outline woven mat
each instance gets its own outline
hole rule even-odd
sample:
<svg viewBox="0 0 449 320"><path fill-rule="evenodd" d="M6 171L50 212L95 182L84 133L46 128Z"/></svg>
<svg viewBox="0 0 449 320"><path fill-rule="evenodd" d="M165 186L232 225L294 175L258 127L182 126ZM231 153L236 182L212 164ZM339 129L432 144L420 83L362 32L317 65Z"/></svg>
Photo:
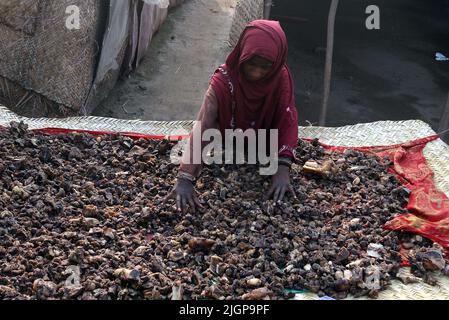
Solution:
<svg viewBox="0 0 449 320"><path fill-rule="evenodd" d="M15 30L20 32L24 32L28 35L33 35L35 31L37 20L38 13L39 8L38 7L39 3L35 0L22 0L10 1L0 1L0 23L7 25Z"/></svg>
<svg viewBox="0 0 449 320"><path fill-rule="evenodd" d="M86 100L93 81L99 47L100 35L102 28L102 21L106 9L104 1L88 0L66 0L50 1L20 0L8 1L0 0L1 4L0 9L0 75L27 90L40 95L63 106L61 115L77 115ZM14 98L9 104L14 106L18 103L17 110L25 110L30 115L36 114L40 116L46 115L37 96L32 95L30 99L25 102L21 101L21 97L16 98L14 94L9 94L9 88L5 93L0 87L0 93L9 99ZM80 29L72 29L66 28L66 21L69 17L65 10L72 5L78 6L80 13Z"/></svg>
<svg viewBox="0 0 449 320"><path fill-rule="evenodd" d="M373 146L397 144L435 134L429 125L419 120L410 120L406 121L383 121L335 128L323 127L299 127L299 136L303 138L319 138L321 142L331 145L346 146ZM45 128L59 128L119 132L132 132L144 134L163 135L181 135L189 133L193 125L193 121L179 121L165 122L155 121L125 120L97 117L76 117L63 119L29 118L19 116L0 105L0 126L7 126L10 121L23 121L29 125L30 129ZM442 299L449 300L449 277L438 276L439 285L433 287L422 282L414 284L405 285L395 279L389 288L379 294L379 299L395 300L402 299ZM430 166L435 174L434 178L437 187L449 197L449 146L439 139L438 139L427 144L424 154ZM314 293L297 294L296 299L315 300L319 299Z"/></svg>
<svg viewBox="0 0 449 320"><path fill-rule="evenodd" d="M438 286L431 286L422 282L413 284L406 285L397 280L393 280L388 289L380 292L378 298L380 300L449 300L449 277L445 276L437 276L438 282L439 282ZM316 294L308 293L301 293L296 295L295 300L321 300ZM367 297L356 298L349 296L344 300L371 300L371 298Z"/></svg>
<svg viewBox="0 0 449 320"><path fill-rule="evenodd" d="M229 39L230 43L232 47L236 45L242 32L248 23L254 20L261 19L263 18L264 8L264 0L238 0L233 18Z"/></svg>

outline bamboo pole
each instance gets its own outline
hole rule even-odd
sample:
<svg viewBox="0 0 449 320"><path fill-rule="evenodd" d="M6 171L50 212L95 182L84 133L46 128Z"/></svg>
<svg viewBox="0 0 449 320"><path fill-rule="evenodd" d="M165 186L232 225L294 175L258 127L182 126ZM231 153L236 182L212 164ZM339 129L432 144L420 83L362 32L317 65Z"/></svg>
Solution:
<svg viewBox="0 0 449 320"><path fill-rule="evenodd" d="M264 19L269 20L270 18L272 4L272 0L265 0L264 3Z"/></svg>
<svg viewBox="0 0 449 320"><path fill-rule="evenodd" d="M319 126L325 126L326 122L326 117L327 113L328 103L330 92L332 66L333 52L334 40L335 18L338 6L339 0L332 0L330 7L328 19L327 38L327 43L326 56L324 78L324 87L323 100L321 112L319 120Z"/></svg>
<svg viewBox="0 0 449 320"><path fill-rule="evenodd" d="M445 107L443 111L438 130L438 132L442 132L443 131L449 129L449 92ZM442 136L441 137L444 141L449 142L448 133L447 131L446 133L442 134Z"/></svg>

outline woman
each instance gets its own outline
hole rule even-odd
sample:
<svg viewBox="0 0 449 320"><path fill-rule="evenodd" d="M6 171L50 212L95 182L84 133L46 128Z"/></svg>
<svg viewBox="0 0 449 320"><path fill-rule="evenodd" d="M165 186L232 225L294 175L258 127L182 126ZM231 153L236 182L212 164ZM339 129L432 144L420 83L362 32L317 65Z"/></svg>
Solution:
<svg viewBox="0 0 449 320"><path fill-rule="evenodd" d="M271 186L266 195L267 199L273 197L274 201L282 200L286 191L290 191L295 197L290 181L289 174L290 166L295 157L294 149L297 145L298 139L297 112L295 102L293 81L286 63L288 50L286 36L278 21L257 20L250 23L242 33L238 43L227 59L225 64L216 70L212 78L197 119L201 125L201 131L212 128L218 128L223 134L225 129L278 129L279 148L278 159L278 171L272 177ZM177 209L184 212L188 205L194 210L201 205L194 191L194 179L199 176L201 169L201 164L190 164L194 161L181 161L176 183L168 198L176 197ZM193 138L188 145L191 151L193 147Z"/></svg>

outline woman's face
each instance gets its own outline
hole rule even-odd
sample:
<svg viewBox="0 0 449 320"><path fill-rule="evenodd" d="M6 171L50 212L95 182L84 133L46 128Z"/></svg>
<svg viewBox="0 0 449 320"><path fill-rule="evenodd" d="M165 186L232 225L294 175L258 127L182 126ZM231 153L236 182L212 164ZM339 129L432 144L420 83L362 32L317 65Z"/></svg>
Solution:
<svg viewBox="0 0 449 320"><path fill-rule="evenodd" d="M255 56L243 64L243 72L246 79L251 82L258 81L262 79L269 74L273 66L272 62L266 59L259 56Z"/></svg>

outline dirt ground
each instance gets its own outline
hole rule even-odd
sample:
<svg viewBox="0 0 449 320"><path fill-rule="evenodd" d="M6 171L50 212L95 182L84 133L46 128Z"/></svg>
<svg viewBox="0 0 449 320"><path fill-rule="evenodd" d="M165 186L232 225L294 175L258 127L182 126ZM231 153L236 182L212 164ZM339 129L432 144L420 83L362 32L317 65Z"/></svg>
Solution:
<svg viewBox="0 0 449 320"><path fill-rule="evenodd" d="M381 120L422 119L437 129L449 87L449 62L435 62L435 52L441 52L449 56L449 28L447 21L449 14L449 0L424 1L420 0L379 0L375 2L380 8L380 30L366 30L365 25L365 8L372 3L366 0L346 0L340 2L337 14L332 85L327 125L336 126ZM188 0L185 4L171 11L168 19L154 39L147 57L137 71L128 79L119 83L109 98L95 111L95 115L129 119L164 120L178 120L193 119L197 113L210 77L217 66L223 62L229 49L226 43L231 24L234 0ZM289 65L294 75L300 124L317 124L322 96L327 16L330 1L303 1L275 0L271 18L280 20L287 34L290 48ZM307 18L307 22L284 19L284 16Z"/></svg>
<svg viewBox="0 0 449 320"><path fill-rule="evenodd" d="M449 1L445 0L426 1L414 0L378 0L375 4L380 8L380 30L367 30L365 26L366 8L373 1L359 0L340 1L336 19L333 74L327 126L336 126L381 120L397 120L420 119L430 124L437 129L449 88L449 62L435 62L435 52L442 52L449 56L449 26L447 22L449 15ZM325 54L327 18L330 1L299 1L277 0L271 15L307 18L308 22L300 22L280 17L281 22L287 34L290 48L289 63L295 78L296 93L300 124L317 123L321 106Z"/></svg>
<svg viewBox="0 0 449 320"><path fill-rule="evenodd" d="M230 29L236 0L186 0L184 4L171 10L167 19L153 39L149 51L136 72L132 74L130 78L119 82L108 98L94 111L93 115L125 119L160 120L177 120L194 119L200 107L211 76L217 67L222 64L230 48L228 42Z"/></svg>

